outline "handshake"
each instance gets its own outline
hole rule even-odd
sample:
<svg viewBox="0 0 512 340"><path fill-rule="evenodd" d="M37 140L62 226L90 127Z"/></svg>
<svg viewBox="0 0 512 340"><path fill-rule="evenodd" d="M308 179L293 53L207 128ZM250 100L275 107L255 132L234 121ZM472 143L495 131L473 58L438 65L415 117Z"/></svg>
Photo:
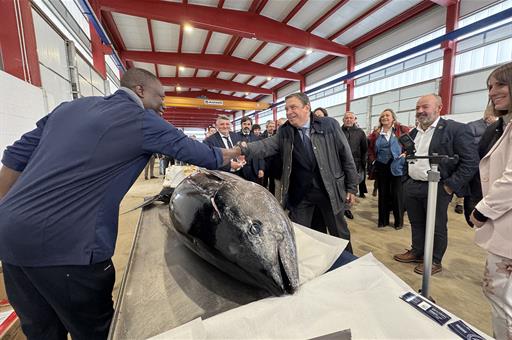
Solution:
<svg viewBox="0 0 512 340"><path fill-rule="evenodd" d="M238 142L234 148L228 149L221 149L223 157L224 165L229 165L232 172L239 171L246 163L245 157L242 153L241 149L246 148L246 142Z"/></svg>

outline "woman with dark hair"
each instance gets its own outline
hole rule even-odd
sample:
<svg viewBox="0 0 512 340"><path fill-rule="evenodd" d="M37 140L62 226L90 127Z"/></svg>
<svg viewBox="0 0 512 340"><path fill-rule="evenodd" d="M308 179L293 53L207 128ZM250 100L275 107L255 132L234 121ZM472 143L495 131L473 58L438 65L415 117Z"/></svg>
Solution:
<svg viewBox="0 0 512 340"><path fill-rule="evenodd" d="M328 113L326 109L321 107L317 108L313 111L313 113L314 115L318 117L328 117Z"/></svg>
<svg viewBox="0 0 512 340"><path fill-rule="evenodd" d="M409 128L400 124L397 120L395 113L392 109L385 109L380 115L379 122L379 126L369 137L368 157L369 163L373 165L378 187L378 227L381 228L389 225L389 217L390 211L393 211L394 219L394 228L398 230L403 227L404 206L402 188L402 178L405 174L405 158L401 156L403 151L398 139L401 135L409 132Z"/></svg>
<svg viewBox="0 0 512 340"><path fill-rule="evenodd" d="M487 79L489 98L495 114L503 124L504 128L503 133L490 150L481 160L479 166L483 198L476 206L469 218L476 228L475 242L488 252L483 281L483 290L491 305L494 337L498 339L512 339L512 194L512 127L510 123L512 116L512 62L496 68Z"/></svg>

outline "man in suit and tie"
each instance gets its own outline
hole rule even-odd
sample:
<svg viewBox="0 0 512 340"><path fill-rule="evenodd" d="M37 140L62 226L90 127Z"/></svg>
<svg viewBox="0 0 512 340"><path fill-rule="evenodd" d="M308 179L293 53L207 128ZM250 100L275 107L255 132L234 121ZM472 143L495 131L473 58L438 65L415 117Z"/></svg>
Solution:
<svg viewBox="0 0 512 340"><path fill-rule="evenodd" d="M253 159L247 160L247 164L241 170L243 177L247 180L257 183L262 183L264 175L265 169L265 160L262 158L257 158ZM251 133L252 123L252 118L245 116L241 120L241 130L239 136L241 141L250 142L256 141L260 139L260 138Z"/></svg>
<svg viewBox="0 0 512 340"><path fill-rule="evenodd" d="M442 98L434 93L419 98L416 107L416 118L419 125L409 133L415 144L416 156L425 156L435 154L452 156L459 155L454 159L446 159L440 162L439 167L441 178L438 189L435 222L432 274L442 271L442 266L441 262L448 245L447 224L447 210L454 193L461 197L468 193L468 183L478 168L478 162L477 147L469 127L465 124L441 118ZM410 263L420 263L413 269L416 273L423 274L423 257L425 237L428 191L427 173L431 167L428 159L419 159L409 164L408 178L404 185L406 207L411 225L412 237L412 249L394 256L395 261Z"/></svg>
<svg viewBox="0 0 512 340"><path fill-rule="evenodd" d="M281 126L276 134L271 137L247 144L241 143L240 152L248 158L255 157L266 157L274 155L279 155L282 161L282 203L284 207L290 209L290 220L311 228L313 216L316 210L320 214L331 235L350 240L350 232L344 217L345 203L351 204L354 200L357 191L358 177L351 151L346 138L336 120L329 117L317 117L312 114L309 98L303 93L296 93L285 97L287 121ZM346 250L351 251L350 242Z"/></svg>
<svg viewBox="0 0 512 340"><path fill-rule="evenodd" d="M216 126L217 132L205 139L203 143L213 147L213 146L221 148L230 149L240 141L240 135L230 131L231 127L231 122L229 117L225 115L219 115L216 120ZM230 164L222 167L218 170L237 173L235 174L241 175L240 169L243 167L244 163L233 159Z"/></svg>

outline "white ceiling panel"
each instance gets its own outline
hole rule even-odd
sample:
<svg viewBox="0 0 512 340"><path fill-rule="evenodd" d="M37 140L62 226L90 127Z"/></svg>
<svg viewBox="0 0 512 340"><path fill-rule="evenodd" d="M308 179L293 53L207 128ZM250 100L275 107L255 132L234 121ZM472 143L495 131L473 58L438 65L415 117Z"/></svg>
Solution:
<svg viewBox="0 0 512 340"><path fill-rule="evenodd" d="M230 35L225 34L217 32L213 32L210 39L206 52L206 54L223 54L226 47L232 36Z"/></svg>
<svg viewBox="0 0 512 340"><path fill-rule="evenodd" d="M174 90L174 86L163 86L165 92L173 92Z"/></svg>
<svg viewBox="0 0 512 340"><path fill-rule="evenodd" d="M180 26L178 25L160 21L152 20L152 28L155 47L155 51L168 52L177 52L179 43L179 36Z"/></svg>
<svg viewBox="0 0 512 340"><path fill-rule="evenodd" d="M231 95L232 91L221 91L221 94L227 95Z"/></svg>
<svg viewBox="0 0 512 340"><path fill-rule="evenodd" d="M252 62L253 61L261 63L265 63L269 60L276 54L283 49L282 45L275 44L273 43L269 43L253 58Z"/></svg>
<svg viewBox="0 0 512 340"><path fill-rule="evenodd" d="M342 28L361 15L370 8L376 4L380 0L367 0L363 1L350 1L343 6L334 13L329 17L320 25L312 32L316 35L327 38Z"/></svg>
<svg viewBox="0 0 512 340"><path fill-rule="evenodd" d="M199 88L190 88L189 91L200 91L203 89Z"/></svg>
<svg viewBox="0 0 512 340"><path fill-rule="evenodd" d="M218 3L218 0L189 0L188 3L190 4L197 5L201 5L211 7L217 7ZM178 2L183 2L181 1L180 1Z"/></svg>
<svg viewBox="0 0 512 340"><path fill-rule="evenodd" d="M266 79L266 77L259 76L254 78L247 84L250 85L255 86L260 84L260 83Z"/></svg>
<svg viewBox="0 0 512 340"><path fill-rule="evenodd" d="M208 70L199 69L196 76L199 77L209 77L213 72L214 71Z"/></svg>
<svg viewBox="0 0 512 340"><path fill-rule="evenodd" d="M252 75L239 74L232 80L236 82L245 83L251 76Z"/></svg>
<svg viewBox="0 0 512 340"><path fill-rule="evenodd" d="M175 66L165 65L157 65L158 69L159 76L162 77L175 77L176 75L176 68Z"/></svg>
<svg viewBox="0 0 512 340"><path fill-rule="evenodd" d="M226 0L224 3L223 8L228 9L244 11L248 11L252 2L252 0Z"/></svg>
<svg viewBox="0 0 512 340"><path fill-rule="evenodd" d="M243 38L240 42L235 50L232 54L234 56L246 59L260 46L263 42L256 40Z"/></svg>
<svg viewBox="0 0 512 340"><path fill-rule="evenodd" d="M256 98L259 94L255 94L251 93L247 96L245 97L248 99L252 99Z"/></svg>
<svg viewBox="0 0 512 340"><path fill-rule="evenodd" d="M194 75L195 69L196 68L183 68L178 70L179 77L192 77Z"/></svg>
<svg viewBox="0 0 512 340"><path fill-rule="evenodd" d="M288 25L304 30L305 30L309 27L319 18L332 7L333 3L332 1L318 0L309 0L295 15L288 23Z"/></svg>
<svg viewBox="0 0 512 340"><path fill-rule="evenodd" d="M326 56L327 54L324 53L314 52L307 56L299 62L292 66L289 70L290 71L294 72L298 72L302 70L316 62Z"/></svg>
<svg viewBox="0 0 512 340"><path fill-rule="evenodd" d="M262 87L269 89L280 83L283 80L280 78L273 78L273 79L265 83Z"/></svg>
<svg viewBox="0 0 512 340"><path fill-rule="evenodd" d="M337 43L347 44L352 41L365 34L406 10L421 2L421 0L402 0L400 1L390 2L371 15L352 27L335 40Z"/></svg>
<svg viewBox="0 0 512 340"><path fill-rule="evenodd" d="M301 0L269 0L260 14L269 18L276 20L280 22L288 15L299 2Z"/></svg>
<svg viewBox="0 0 512 340"><path fill-rule="evenodd" d="M270 65L276 67L281 68L285 66L297 58L305 53L305 50L297 48L291 48L286 52L273 63Z"/></svg>
<svg viewBox="0 0 512 340"><path fill-rule="evenodd" d="M244 92L237 92L233 95L239 97L243 97L247 94Z"/></svg>
<svg viewBox="0 0 512 340"><path fill-rule="evenodd" d="M141 62L133 61L134 67L143 69L148 71L155 75L156 75L155 69L155 65L150 63Z"/></svg>
<svg viewBox="0 0 512 340"><path fill-rule="evenodd" d="M195 28L190 32L184 32L183 36L182 49L182 53L200 53L203 47L208 31L201 29Z"/></svg>
<svg viewBox="0 0 512 340"><path fill-rule="evenodd" d="M112 15L118 29L125 45L128 50L146 50L151 51L151 46L149 37L149 33L146 18L137 17L113 12Z"/></svg>
<svg viewBox="0 0 512 340"><path fill-rule="evenodd" d="M220 72L217 77L217 78L224 79L226 80L231 78L234 74L235 73L224 72Z"/></svg>

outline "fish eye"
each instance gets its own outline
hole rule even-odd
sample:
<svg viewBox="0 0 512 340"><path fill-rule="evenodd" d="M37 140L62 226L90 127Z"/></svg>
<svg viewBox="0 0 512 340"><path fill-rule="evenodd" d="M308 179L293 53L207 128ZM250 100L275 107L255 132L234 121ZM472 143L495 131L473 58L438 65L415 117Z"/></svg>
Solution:
<svg viewBox="0 0 512 340"><path fill-rule="evenodd" d="M253 235L257 235L260 234L262 228L262 224L260 221L256 220L254 221L253 221L249 229L249 233Z"/></svg>

